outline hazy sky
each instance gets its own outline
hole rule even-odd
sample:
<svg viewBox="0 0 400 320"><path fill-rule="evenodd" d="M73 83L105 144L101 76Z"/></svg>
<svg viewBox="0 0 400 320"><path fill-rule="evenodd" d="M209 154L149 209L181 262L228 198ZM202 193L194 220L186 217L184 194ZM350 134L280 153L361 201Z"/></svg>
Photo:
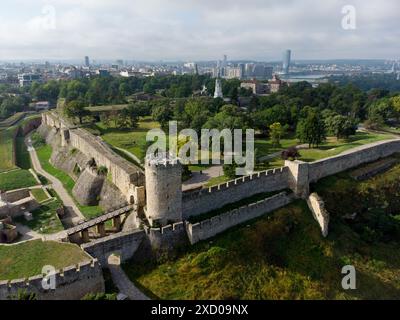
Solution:
<svg viewBox="0 0 400 320"><path fill-rule="evenodd" d="M214 60L226 53L230 59L281 60L283 49L292 48L294 59L358 58L400 58L400 0L207 0L1 0L0 7L0 59L82 59L85 54L94 59L174 60ZM346 5L353 5L356 9L356 30L346 30L342 29L342 8Z"/></svg>

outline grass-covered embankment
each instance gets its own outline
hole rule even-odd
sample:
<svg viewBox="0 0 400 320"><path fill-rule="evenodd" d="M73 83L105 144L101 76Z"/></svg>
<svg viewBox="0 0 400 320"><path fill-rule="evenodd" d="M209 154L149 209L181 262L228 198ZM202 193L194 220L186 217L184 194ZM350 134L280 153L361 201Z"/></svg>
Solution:
<svg viewBox="0 0 400 320"><path fill-rule="evenodd" d="M40 240L34 240L10 246L0 245L0 280L8 280L25 278L36 275L41 274L43 266L50 265L58 269L90 260L90 257L76 245L50 241L43 242Z"/></svg>
<svg viewBox="0 0 400 320"><path fill-rule="evenodd" d="M52 147L48 145L44 145L36 149L37 154L40 162L43 169L51 175L60 180L67 191L71 196L73 198L72 192L75 182L68 174L61 170L54 167L49 161L51 157L52 151ZM84 216L89 219L96 217L103 213L102 207L96 206L84 206L80 205L76 200L75 202L76 204L81 211Z"/></svg>

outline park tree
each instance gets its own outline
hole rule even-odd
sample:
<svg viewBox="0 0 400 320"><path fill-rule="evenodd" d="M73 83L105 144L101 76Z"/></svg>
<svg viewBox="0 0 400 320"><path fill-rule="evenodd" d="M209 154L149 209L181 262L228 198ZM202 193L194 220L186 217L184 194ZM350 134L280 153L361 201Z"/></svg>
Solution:
<svg viewBox="0 0 400 320"><path fill-rule="evenodd" d="M300 120L297 127L297 137L301 142L308 143L310 147L318 147L326 138L325 130L325 126L322 120L316 112L310 112L307 117Z"/></svg>
<svg viewBox="0 0 400 320"><path fill-rule="evenodd" d="M328 133L334 136L338 139L344 138L348 138L350 136L355 134L357 129L357 120L350 117L348 117L336 114L329 117L325 120L326 130L327 128Z"/></svg>
<svg viewBox="0 0 400 320"><path fill-rule="evenodd" d="M126 111L124 111L126 116L129 120L131 130L132 129L137 128L140 116L143 116L144 112L145 112L143 108L138 105L134 104L130 104L127 108L123 109Z"/></svg>
<svg viewBox="0 0 400 320"><path fill-rule="evenodd" d="M247 126L246 115L242 113L240 109L235 105L224 105L221 109L219 113L218 113L213 117L209 118L204 125L205 128L210 129L216 129L220 130L227 129L231 130L238 129L246 129Z"/></svg>
<svg viewBox="0 0 400 320"><path fill-rule="evenodd" d="M199 133L202 128L209 118L210 114L208 109L208 105L204 101L200 99L191 99L186 102L182 116L182 125L186 128L190 128L195 130Z"/></svg>
<svg viewBox="0 0 400 320"><path fill-rule="evenodd" d="M269 128L270 130L270 135L272 142L273 145L276 146L280 146L280 142L281 138L285 133L286 129L278 122L274 122L276 123L271 124Z"/></svg>
<svg viewBox="0 0 400 320"><path fill-rule="evenodd" d="M119 112L117 120L117 126L122 129L126 129L126 128L130 127L130 119L129 112L127 108L124 108Z"/></svg>
<svg viewBox="0 0 400 320"><path fill-rule="evenodd" d="M390 101L391 101L391 103L392 107L395 112L397 116L398 119L400 116L400 95L398 95L393 97L392 97Z"/></svg>
<svg viewBox="0 0 400 320"><path fill-rule="evenodd" d="M170 122L173 118L173 110L169 107L171 106L164 105L160 105L162 106L158 106L153 109L152 116L153 120L159 122L162 128L164 129L168 128L169 120Z"/></svg>
<svg viewBox="0 0 400 320"><path fill-rule="evenodd" d="M238 167L236 163L232 163L234 164L227 164L223 165L223 171L225 176L230 179L235 179L236 177L236 168Z"/></svg>
<svg viewBox="0 0 400 320"><path fill-rule="evenodd" d="M370 111L367 119L364 123L364 125L366 129L377 130L381 129L385 124L384 118L383 117L380 113L373 110L374 111Z"/></svg>
<svg viewBox="0 0 400 320"><path fill-rule="evenodd" d="M86 110L86 106L85 102L81 99L77 100L75 100L68 102L64 110L65 115L70 118L77 118L79 119L79 123L82 124L83 122L83 117L90 115L90 112Z"/></svg>

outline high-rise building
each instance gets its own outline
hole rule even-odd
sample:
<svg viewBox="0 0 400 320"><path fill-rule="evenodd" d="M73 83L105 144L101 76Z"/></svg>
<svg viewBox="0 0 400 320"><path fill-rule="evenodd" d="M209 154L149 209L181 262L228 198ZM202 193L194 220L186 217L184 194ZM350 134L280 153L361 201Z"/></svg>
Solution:
<svg viewBox="0 0 400 320"><path fill-rule="evenodd" d="M90 61L88 56L85 56L85 65L86 67L90 67Z"/></svg>
<svg viewBox="0 0 400 320"><path fill-rule="evenodd" d="M285 51L283 59L283 74L288 75L290 71L291 55L291 49L290 51L289 49Z"/></svg>
<svg viewBox="0 0 400 320"><path fill-rule="evenodd" d="M245 77L250 78L251 78L253 73L254 63L246 63L245 66Z"/></svg>
<svg viewBox="0 0 400 320"><path fill-rule="evenodd" d="M30 86L33 82L37 82L40 83L42 82L42 78L40 74L25 73L23 74L19 74L18 77L20 87Z"/></svg>
<svg viewBox="0 0 400 320"><path fill-rule="evenodd" d="M227 67L227 55L224 55L223 58L223 62L222 66L223 68Z"/></svg>
<svg viewBox="0 0 400 320"><path fill-rule="evenodd" d="M218 77L216 80L215 87L214 98L223 98L222 88L221 81Z"/></svg>

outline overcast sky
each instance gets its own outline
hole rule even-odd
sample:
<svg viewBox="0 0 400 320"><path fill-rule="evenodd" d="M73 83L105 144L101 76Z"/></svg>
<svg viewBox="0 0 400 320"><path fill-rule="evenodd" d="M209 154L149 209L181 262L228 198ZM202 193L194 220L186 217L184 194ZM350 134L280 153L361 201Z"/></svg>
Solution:
<svg viewBox="0 0 400 320"><path fill-rule="evenodd" d="M229 59L252 59L264 61L281 59L283 50L291 47L294 59L369 58L400 59L400 0L207 0L1 0L0 5L0 60L11 59L81 59L87 54L93 59L168 60L219 60L223 54L227 54ZM346 30L342 29L342 8L346 5L353 5L356 9L356 30Z"/></svg>

